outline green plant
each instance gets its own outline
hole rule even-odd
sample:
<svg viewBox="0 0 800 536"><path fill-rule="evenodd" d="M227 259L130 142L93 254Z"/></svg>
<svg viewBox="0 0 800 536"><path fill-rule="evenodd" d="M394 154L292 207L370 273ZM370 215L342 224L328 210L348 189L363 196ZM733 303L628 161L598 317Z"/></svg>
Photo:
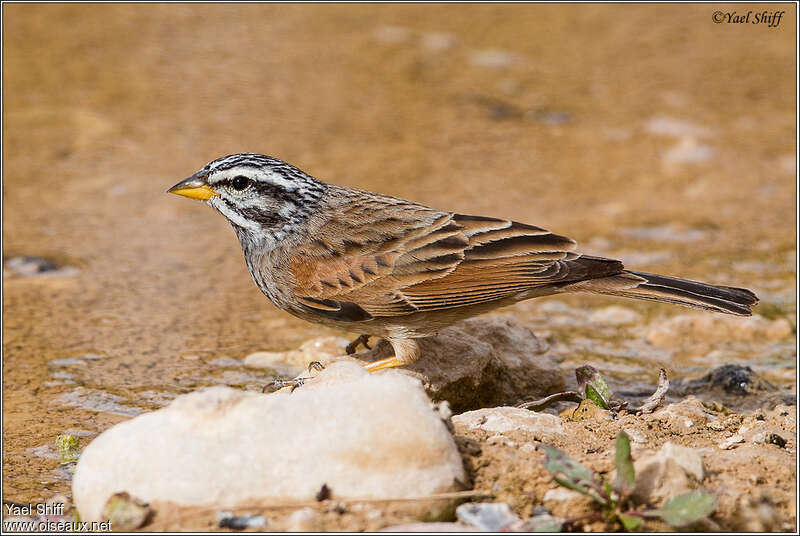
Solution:
<svg viewBox="0 0 800 536"><path fill-rule="evenodd" d="M55 443L61 458L62 465L76 462L79 456L79 439L71 434L65 433L57 436Z"/></svg>
<svg viewBox="0 0 800 536"><path fill-rule="evenodd" d="M646 518L659 518L668 524L675 527L684 526L703 519L716 510L716 496L707 492L698 490L668 499L661 508L645 510L635 508L631 499L631 495L635 487L635 473L630 451L630 439L625 432L621 430L616 439L615 464L618 471L614 482L605 481L596 473L570 458L563 452L551 446L540 445L545 454L543 465L558 484L592 498L600 510L587 516L564 520L561 526L583 520L604 520L610 523L618 523L626 530L635 530L640 527Z"/></svg>
<svg viewBox="0 0 800 536"><path fill-rule="evenodd" d="M597 369L589 365L584 365L575 369L578 391L566 391L555 393L544 398L520 404L517 407L534 411L541 411L557 401L566 401L580 403L585 400L589 400L602 409L618 412L627 409L628 402L615 399L607 383ZM670 384L666 375L666 371L662 368L660 371L657 389L645 402L641 407L629 410L637 414L650 413L656 409L663 401Z"/></svg>

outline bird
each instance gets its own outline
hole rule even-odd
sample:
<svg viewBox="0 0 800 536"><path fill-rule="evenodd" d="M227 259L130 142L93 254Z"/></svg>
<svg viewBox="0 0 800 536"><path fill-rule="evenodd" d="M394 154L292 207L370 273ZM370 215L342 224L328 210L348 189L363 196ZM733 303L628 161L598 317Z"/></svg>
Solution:
<svg viewBox="0 0 800 536"><path fill-rule="evenodd" d="M208 203L230 222L241 244L246 265L256 285L276 307L304 320L361 334L348 348L348 353L369 336L384 338L392 345L393 356L364 365L371 372L409 364L421 357L417 341L461 320L528 299L567 292L584 292L675 304L722 313L749 317L759 298L749 289L717 285L625 269L622 261L575 252L576 241L540 227L496 217L469 215L434 209L423 204L373 192L326 183L277 158L255 153L242 153L219 157L166 191Z"/></svg>

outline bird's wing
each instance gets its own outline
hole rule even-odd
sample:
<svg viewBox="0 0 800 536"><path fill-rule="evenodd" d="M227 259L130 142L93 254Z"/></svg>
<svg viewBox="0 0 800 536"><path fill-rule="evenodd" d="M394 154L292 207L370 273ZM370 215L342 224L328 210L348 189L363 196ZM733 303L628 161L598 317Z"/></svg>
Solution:
<svg viewBox="0 0 800 536"><path fill-rule="evenodd" d="M361 320L473 305L507 298L533 288L552 286L619 273L623 269L620 262L574 254L575 241L541 228L501 219L437 212L419 205L409 204L408 211L398 207L393 210L377 211L383 215L371 221L343 218L351 223L339 233L326 233L331 239L317 238L313 248L291 257L290 268L296 282L294 294L304 306L340 320Z"/></svg>

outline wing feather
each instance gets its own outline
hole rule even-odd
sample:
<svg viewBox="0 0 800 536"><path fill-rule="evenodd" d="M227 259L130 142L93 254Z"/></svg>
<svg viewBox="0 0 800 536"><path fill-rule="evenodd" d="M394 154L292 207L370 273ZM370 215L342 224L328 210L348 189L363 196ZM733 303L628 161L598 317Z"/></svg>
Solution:
<svg viewBox="0 0 800 536"><path fill-rule="evenodd" d="M291 258L290 269L296 281L294 292L303 299L303 306L317 309L326 315L343 314L336 309L343 303L348 304L347 313L353 317L390 317L416 312L467 306L506 299L535 288L557 288L565 284L620 273L623 268L619 261L579 255L572 251L576 245L573 240L534 226L494 218L438 212L420 205L395 203L379 214L393 214L370 222L364 216L369 212L358 209L359 223L341 231L347 239L335 238L315 241L316 256L303 252ZM356 303L364 315L352 308Z"/></svg>

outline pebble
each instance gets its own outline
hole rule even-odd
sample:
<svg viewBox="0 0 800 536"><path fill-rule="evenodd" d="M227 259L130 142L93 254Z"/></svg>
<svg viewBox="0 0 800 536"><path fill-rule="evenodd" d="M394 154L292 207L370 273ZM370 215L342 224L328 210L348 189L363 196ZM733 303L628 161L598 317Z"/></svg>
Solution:
<svg viewBox="0 0 800 536"><path fill-rule="evenodd" d="M705 471L702 456L699 451L695 449L678 445L671 442L666 442L659 451L662 456L673 459L686 473L694 477L697 482L702 482L705 476Z"/></svg>
<svg viewBox="0 0 800 536"><path fill-rule="evenodd" d="M565 437L561 419L551 414L539 413L524 409L513 407L496 407L470 411L454 416L452 422L456 428L463 427L472 430L477 429L501 435L511 432L523 431L532 435L536 440L550 442L557 438Z"/></svg>
<svg viewBox="0 0 800 536"><path fill-rule="evenodd" d="M718 444L718 448L725 450L730 450L736 448L740 444L744 443L745 441L743 437L737 434L726 439Z"/></svg>
<svg viewBox="0 0 800 536"><path fill-rule="evenodd" d="M293 375L306 371L309 364L314 361L324 363L336 357L346 355L345 350L350 341L341 337L332 337L328 336L311 339L305 342L298 349L282 352L257 352L244 357L243 364L248 367L257 368L270 368L281 374L288 374Z"/></svg>
<svg viewBox="0 0 800 536"><path fill-rule="evenodd" d="M220 511L217 514L219 528L229 528L235 530L241 530L264 527L266 525L266 521L264 517L260 515L243 515L235 516L232 512Z"/></svg>
<svg viewBox="0 0 800 536"><path fill-rule="evenodd" d="M390 526L381 529L380 532L405 533L417 533L462 532L481 532L478 528L467 524L450 522L417 522Z"/></svg>
<svg viewBox="0 0 800 536"><path fill-rule="evenodd" d="M473 51L470 56L470 63L475 66L490 68L503 68L511 66L517 59L516 55L507 51L492 49L486 49L488 50Z"/></svg>
<svg viewBox="0 0 800 536"><path fill-rule="evenodd" d="M552 501L557 502L567 502L579 499L584 496L583 495L575 491L562 487L558 487L546 491L542 500L544 502Z"/></svg>
<svg viewBox="0 0 800 536"><path fill-rule="evenodd" d="M710 159L713 155L715 151L711 146L700 142L695 138L688 137L682 139L675 145L662 154L662 161L668 164L686 164L703 162Z"/></svg>
<svg viewBox="0 0 800 536"><path fill-rule="evenodd" d="M462 523L474 526L485 532L498 532L511 525L521 520L511 509L509 505L505 503L465 503L457 507L456 512L457 519Z"/></svg>
<svg viewBox="0 0 800 536"><path fill-rule="evenodd" d="M41 257L31 256L23 256L19 257L12 257L6 261L5 266L10 272L22 277L68 277L78 274L78 269L73 267L64 267L60 266L54 262Z"/></svg>
<svg viewBox="0 0 800 536"><path fill-rule="evenodd" d="M650 133L669 137L680 138L686 136L705 137L711 135L711 130L707 128L688 121L668 116L654 116L645 122L645 130Z"/></svg>
<svg viewBox="0 0 800 536"><path fill-rule="evenodd" d="M444 33L428 33L423 35L421 39L423 47L429 50L438 52L446 50L452 47L455 41L454 37L450 34Z"/></svg>

